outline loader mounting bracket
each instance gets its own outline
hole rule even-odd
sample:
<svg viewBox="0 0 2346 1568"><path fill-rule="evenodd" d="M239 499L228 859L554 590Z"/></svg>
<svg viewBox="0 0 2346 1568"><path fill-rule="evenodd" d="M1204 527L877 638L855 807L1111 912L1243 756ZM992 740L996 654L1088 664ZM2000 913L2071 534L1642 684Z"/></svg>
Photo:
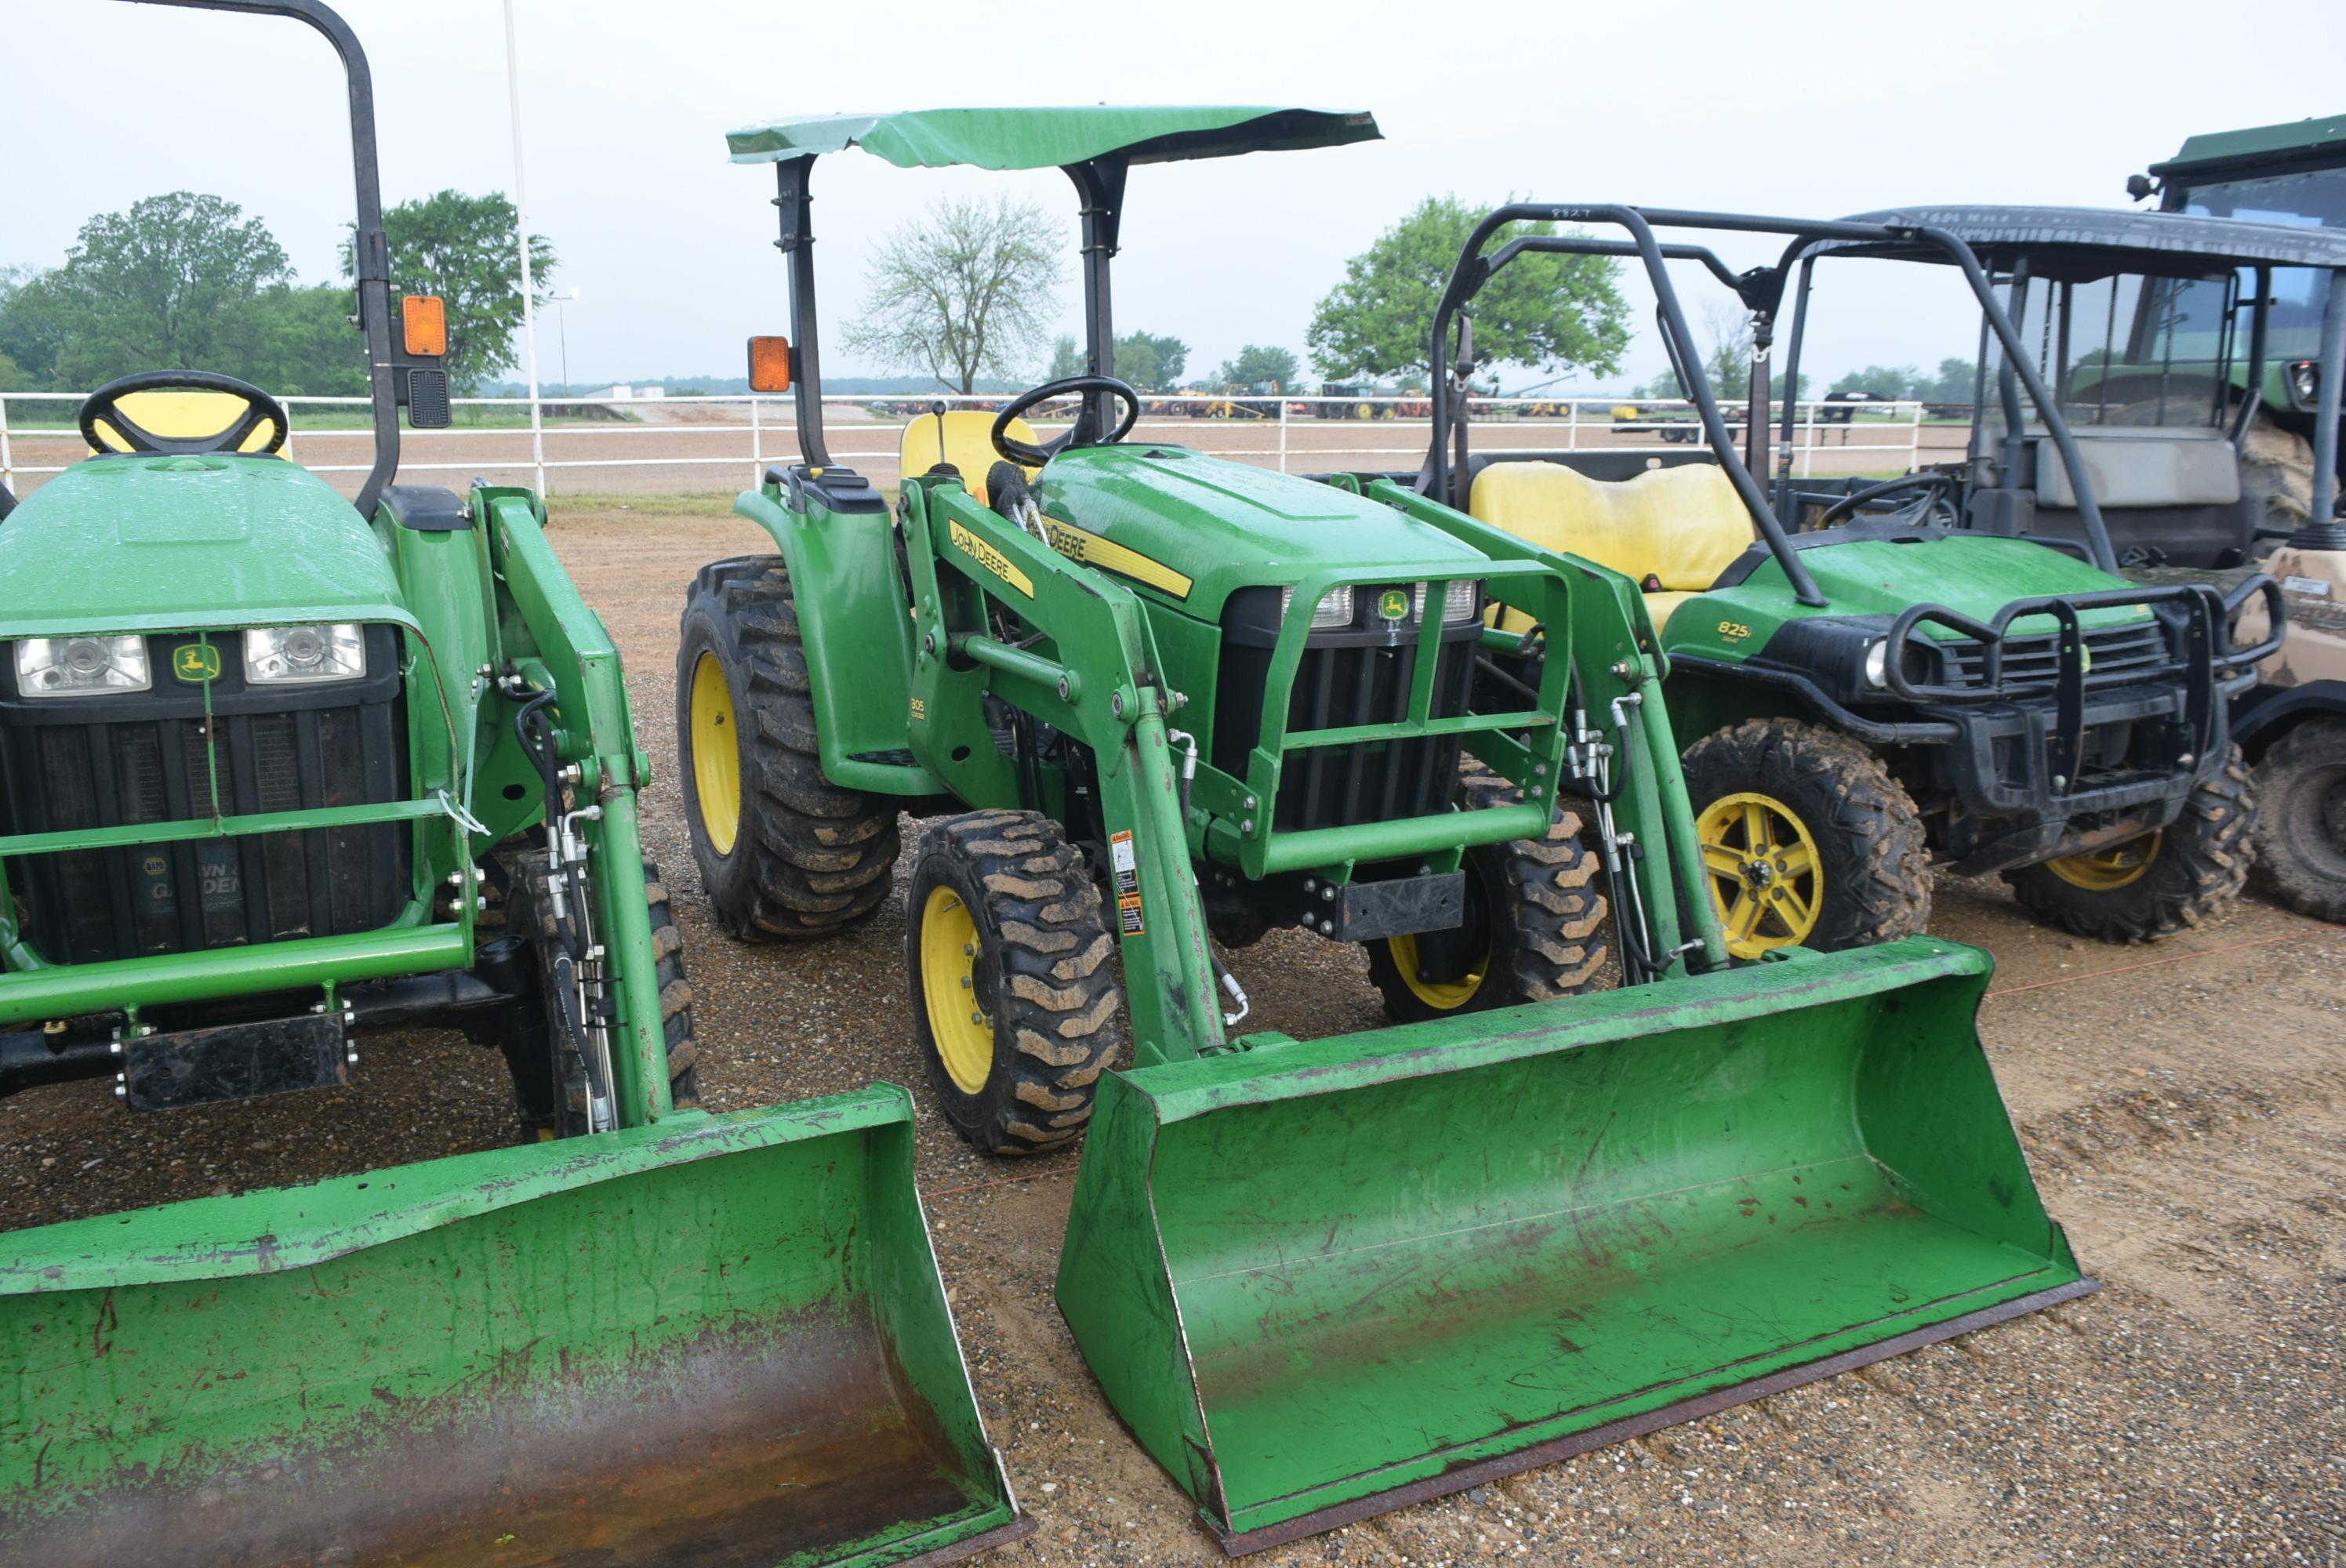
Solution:
<svg viewBox="0 0 2346 1568"><path fill-rule="evenodd" d="M1285 911L1291 923L1307 923L1317 933L1345 943L1457 928L1464 915L1464 874L1455 871L1340 885L1316 878L1278 878L1265 886L1273 909Z"/></svg>
<svg viewBox="0 0 2346 1568"><path fill-rule="evenodd" d="M126 1104L137 1110L164 1110L347 1084L348 1052L341 1019L332 1013L319 1013L132 1037L122 1042L122 1077Z"/></svg>

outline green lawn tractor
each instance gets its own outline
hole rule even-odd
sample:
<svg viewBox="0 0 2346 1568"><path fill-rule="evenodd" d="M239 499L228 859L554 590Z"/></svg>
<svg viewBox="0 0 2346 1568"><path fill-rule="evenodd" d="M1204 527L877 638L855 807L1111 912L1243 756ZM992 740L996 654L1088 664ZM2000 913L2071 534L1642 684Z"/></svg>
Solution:
<svg viewBox="0 0 2346 1568"><path fill-rule="evenodd" d="M0 1336L11 1360L0 1410L0 1561L48 1564L882 1563L934 1560L1022 1532L966 1380L912 1182L912 1103L896 1088L716 1117L697 1110L691 998L666 891L639 848L637 799L647 775L610 636L563 573L527 492L396 485L402 404L419 428L448 422L441 302L391 294L367 62L347 25L317 0L174 0L305 21L335 46L348 72L358 193L355 292L372 388L374 460L354 503L281 455L288 414L266 392L222 376L178 369L124 378L91 395L79 415L93 454L0 512L0 1094L70 1079L110 1080L128 1115L191 1116L193 1106L349 1084L389 1029L454 1028L505 1053L521 1113L518 1146L17 1231L0 1237Z"/></svg>
<svg viewBox="0 0 2346 1568"><path fill-rule="evenodd" d="M1738 957L1795 944L1831 951L1913 933L1928 921L1933 860L1966 874L2002 873L2037 918L2106 941L2145 940L2182 928L2239 891L2250 860L2251 794L2225 708L2276 643L2235 647L2229 628L2248 604L2279 602L2270 578L2144 585L2122 576L2098 502L2119 460L2184 462L2172 452L2208 433L2146 426L2076 434L1953 214L1817 223L1716 214L1519 204L1493 212L1476 229L1445 292L1438 321L1449 332L1489 277L1525 250L1640 256L1660 299L1667 346L1694 399L1709 452L1626 469L1620 454L1472 451L1448 388L1426 473L1428 494L1510 533L1604 562L1639 582L1673 666L1666 697L1680 735L1708 881ZM1980 462L1878 481L1795 481L1781 462L1770 496L1766 373L1780 305L1793 291L1787 372L1795 375L1814 261L1828 253L1937 262L1963 271L2006 366L2002 401L2013 436ZM1698 263L1750 311L1757 346L1741 451L1704 376L1667 263ZM1736 274L1702 243L1650 240L1652 228L1781 236L1780 263ZM1632 240L1567 235L1490 241L1512 222L1548 218L1627 228ZM2056 504L2075 516L2077 537L2049 535ZM1787 405L1780 452L1790 454L1796 415ZM2025 217L1996 209L1974 230ZM2073 215L2044 211L2034 219L2049 231Z"/></svg>
<svg viewBox="0 0 2346 1568"><path fill-rule="evenodd" d="M892 889L900 813L931 817L908 871L906 959L916 1038L944 1119L979 1148L1018 1154L1085 1140L1056 1297L1112 1408L1232 1553L1290 1540L1822 1376L2090 1290L2032 1184L1971 1023L1988 961L1934 939L1738 964L1708 903L1655 639L1635 584L1378 479L1318 483L1129 436L1138 396L1114 377L1109 268L1133 166L1355 142L1377 134L1369 117L1271 108L948 110L759 126L731 137L737 160L776 163L793 333L752 344L753 382L795 388L801 457L740 499L775 552L705 568L687 600L678 674L679 738L695 849L721 919L745 936L812 938L869 918ZM828 454L821 414L808 181L818 157L858 145L901 167L1062 168L1082 211L1088 373L1029 391L988 420L946 414L908 431L896 504ZM1245 1032L1247 946L1274 925L1361 944L1396 1027L1310 1041ZM1484 660L1526 657L1550 648L1532 680L1484 703ZM1080 399L1071 426L1044 443L1021 415L1054 396ZM1521 634L1484 625L1492 609L1529 617ZM1595 993L1609 950L1624 985Z"/></svg>

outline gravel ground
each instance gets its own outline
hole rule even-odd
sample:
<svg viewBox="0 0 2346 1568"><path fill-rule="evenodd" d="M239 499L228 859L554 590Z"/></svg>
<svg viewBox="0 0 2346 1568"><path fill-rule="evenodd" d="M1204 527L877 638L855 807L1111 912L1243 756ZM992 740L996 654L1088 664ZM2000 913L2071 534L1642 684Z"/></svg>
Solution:
<svg viewBox="0 0 2346 1568"><path fill-rule="evenodd" d="M1934 930L1993 950L2001 970L1980 1026L2049 1205L2104 1289L2092 1298L1666 1431L1261 1555L1263 1563L2346 1563L2346 990L2337 982L2346 935L2251 899L2198 931L2148 950L2082 943L2026 923L1999 883L1943 880ZM917 1161L935 1238L985 1414L1039 1533L993 1560L1032 1564L1209 1563L1221 1560L1179 1493L1117 1426L1059 1320L1050 1293L1076 1157L1006 1166L974 1156L923 1109ZM513 1133L501 1061L450 1034L418 1033L369 1040L352 1089L148 1117L121 1113L101 1083L56 1086L0 1102L0 1223L11 1227L495 1145ZM752 949L728 942L703 915L671 769L649 790L646 830L687 930L707 1103L722 1110L853 1088L877 1077L919 1085L904 996L901 895L863 931L820 946ZM716 502L563 509L555 540L624 648L637 719L658 762L671 755L674 621L689 572L706 561L765 546ZM1382 1018L1355 952L1280 932L1245 955L1259 1024L1303 1037L1376 1026Z"/></svg>

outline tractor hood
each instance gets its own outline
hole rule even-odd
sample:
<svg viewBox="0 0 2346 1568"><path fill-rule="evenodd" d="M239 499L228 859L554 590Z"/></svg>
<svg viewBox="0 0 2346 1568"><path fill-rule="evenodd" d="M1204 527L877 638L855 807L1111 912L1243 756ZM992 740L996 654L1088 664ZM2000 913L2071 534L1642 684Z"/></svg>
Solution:
<svg viewBox="0 0 2346 1568"><path fill-rule="evenodd" d="M1071 451L1056 457L1043 473L1037 494L1057 547L1198 618L1217 622L1232 590L1260 585L1287 585L1331 568L1359 573L1363 580L1388 580L1483 559L1479 553L1431 525L1329 484L1160 444L1130 443Z"/></svg>
<svg viewBox="0 0 2346 1568"><path fill-rule="evenodd" d="M383 546L346 499L312 473L288 462L262 456L141 456L96 458L73 465L35 492L0 526L0 639L94 631L168 631L300 622L384 621L411 624Z"/></svg>

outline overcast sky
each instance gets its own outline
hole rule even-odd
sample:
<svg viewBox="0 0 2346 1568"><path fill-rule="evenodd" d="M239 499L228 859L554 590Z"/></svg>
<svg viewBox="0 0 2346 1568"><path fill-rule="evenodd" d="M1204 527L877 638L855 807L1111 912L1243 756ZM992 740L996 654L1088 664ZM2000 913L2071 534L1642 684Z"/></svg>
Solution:
<svg viewBox="0 0 2346 1568"><path fill-rule="evenodd" d="M2301 0L2228 10L2202 0L2001 4L1555 4L1555 0L1137 5L790 4L777 0L516 0L530 224L558 247L574 380L738 373L744 336L787 327L768 168L729 165L721 132L767 117L972 104L1245 102L1373 110L1387 139L1338 149L1144 168L1132 177L1115 290L1118 323L1185 338L1195 374L1254 341L1302 351L1309 313L1351 257L1427 192L1832 215L1921 200L2123 205L2123 180L2191 134L2346 109L2332 65L2346 53L2346 5ZM87 216L179 187L224 195L266 220L307 280L328 280L351 198L341 76L325 42L296 23L97 0L0 0L9 59L2 264L56 265ZM515 177L499 0L342 0L373 59L387 203L444 188L510 190ZM854 151L823 160L813 187L826 320L852 312L871 241L941 195L1013 191L1066 215L1069 264L1058 303L1068 331L1076 325L1073 192L1056 172L903 171ZM1937 271L1850 262L1821 283L1807 364L1826 379L1861 362L1925 363L1972 351L1974 324ZM1661 363L1649 329L1606 385L1647 379ZM541 324L541 373L561 375L554 321ZM1698 323L1705 286L1681 280ZM1721 248L1739 266L1771 248ZM831 373L882 371L832 355Z"/></svg>

